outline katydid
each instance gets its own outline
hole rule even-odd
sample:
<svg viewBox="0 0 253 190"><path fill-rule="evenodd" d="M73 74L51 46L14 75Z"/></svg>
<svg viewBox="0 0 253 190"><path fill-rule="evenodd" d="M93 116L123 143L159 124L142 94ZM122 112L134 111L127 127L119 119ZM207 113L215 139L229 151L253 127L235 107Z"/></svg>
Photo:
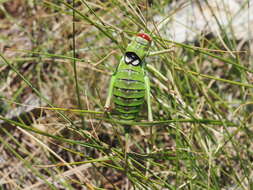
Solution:
<svg viewBox="0 0 253 190"><path fill-rule="evenodd" d="M146 69L146 64L144 60L148 53L149 49L151 45L151 39L149 35L144 33L140 33L134 37L130 44L127 46L126 51L111 78L108 95L105 106L105 109L108 110L110 106L112 99L115 105L115 109L119 114L120 119L125 120L135 120L140 110L145 98L146 98L148 110L148 120L153 121L151 106L150 95L150 84Z"/></svg>

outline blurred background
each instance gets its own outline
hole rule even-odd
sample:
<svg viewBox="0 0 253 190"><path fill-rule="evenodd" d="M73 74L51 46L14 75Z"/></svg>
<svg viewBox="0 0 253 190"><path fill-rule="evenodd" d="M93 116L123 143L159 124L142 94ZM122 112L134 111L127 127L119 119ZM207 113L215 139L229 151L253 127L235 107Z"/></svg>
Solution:
<svg viewBox="0 0 253 190"><path fill-rule="evenodd" d="M118 0L27 0L0 0L0 190L25 189L39 190L54 189L192 189L211 189L242 190L253 189L252 151L253 145L253 19L253 3L249 0L137 0L130 1ZM146 59L151 86L152 106L155 123L147 122L147 109L145 104L137 121L132 123L129 143L126 140L122 123L116 121L104 114L104 109L110 78L121 58L128 43L140 31L150 34L153 40L149 55ZM130 148L127 153L125 143ZM152 126L153 132L149 133Z"/></svg>

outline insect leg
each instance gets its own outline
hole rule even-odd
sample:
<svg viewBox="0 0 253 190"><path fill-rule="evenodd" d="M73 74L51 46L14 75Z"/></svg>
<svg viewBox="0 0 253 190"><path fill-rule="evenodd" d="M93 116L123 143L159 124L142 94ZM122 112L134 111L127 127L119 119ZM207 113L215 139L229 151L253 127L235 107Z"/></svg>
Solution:
<svg viewBox="0 0 253 190"><path fill-rule="evenodd" d="M113 88L115 80L115 76L113 74L110 81L110 82L108 95L106 101L106 102L104 107L106 111L108 111L110 107L111 101L113 94Z"/></svg>
<svg viewBox="0 0 253 190"><path fill-rule="evenodd" d="M152 122L153 120L152 110L151 105L151 99L150 86L150 82L148 76L146 76L144 77L146 92L146 98L148 109L148 121ZM153 126L150 126L150 145L152 145L152 147L150 147L150 149L151 151L154 147L155 149L155 138L154 134L156 134L154 130L153 132Z"/></svg>
<svg viewBox="0 0 253 190"><path fill-rule="evenodd" d="M144 78L145 82L146 94L146 98L148 109L148 119L149 121L153 121L153 118L151 105L150 90L150 82L148 77L146 75Z"/></svg>

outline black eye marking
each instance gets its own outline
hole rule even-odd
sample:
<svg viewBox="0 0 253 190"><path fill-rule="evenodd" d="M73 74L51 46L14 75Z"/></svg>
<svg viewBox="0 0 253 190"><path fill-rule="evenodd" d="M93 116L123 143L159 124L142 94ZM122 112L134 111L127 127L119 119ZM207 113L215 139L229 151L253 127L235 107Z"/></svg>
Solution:
<svg viewBox="0 0 253 190"><path fill-rule="evenodd" d="M134 66L137 66L141 64L141 61L139 57L133 52L126 52L125 57L124 55L124 60L126 64L130 64Z"/></svg>
<svg viewBox="0 0 253 190"><path fill-rule="evenodd" d="M140 60L138 59L134 60L131 64L135 66L136 66L140 64Z"/></svg>

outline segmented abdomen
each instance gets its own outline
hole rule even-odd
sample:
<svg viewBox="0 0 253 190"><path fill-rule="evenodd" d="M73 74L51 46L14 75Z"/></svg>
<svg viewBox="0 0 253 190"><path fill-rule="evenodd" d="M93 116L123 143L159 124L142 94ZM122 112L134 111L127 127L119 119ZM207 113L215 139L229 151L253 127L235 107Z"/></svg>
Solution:
<svg viewBox="0 0 253 190"><path fill-rule="evenodd" d="M139 112L141 106L144 102L145 90L144 78L144 74L134 70L128 69L121 69L123 70L118 70L114 85L113 92L115 107L115 108L119 113L120 118L124 120L134 120Z"/></svg>

